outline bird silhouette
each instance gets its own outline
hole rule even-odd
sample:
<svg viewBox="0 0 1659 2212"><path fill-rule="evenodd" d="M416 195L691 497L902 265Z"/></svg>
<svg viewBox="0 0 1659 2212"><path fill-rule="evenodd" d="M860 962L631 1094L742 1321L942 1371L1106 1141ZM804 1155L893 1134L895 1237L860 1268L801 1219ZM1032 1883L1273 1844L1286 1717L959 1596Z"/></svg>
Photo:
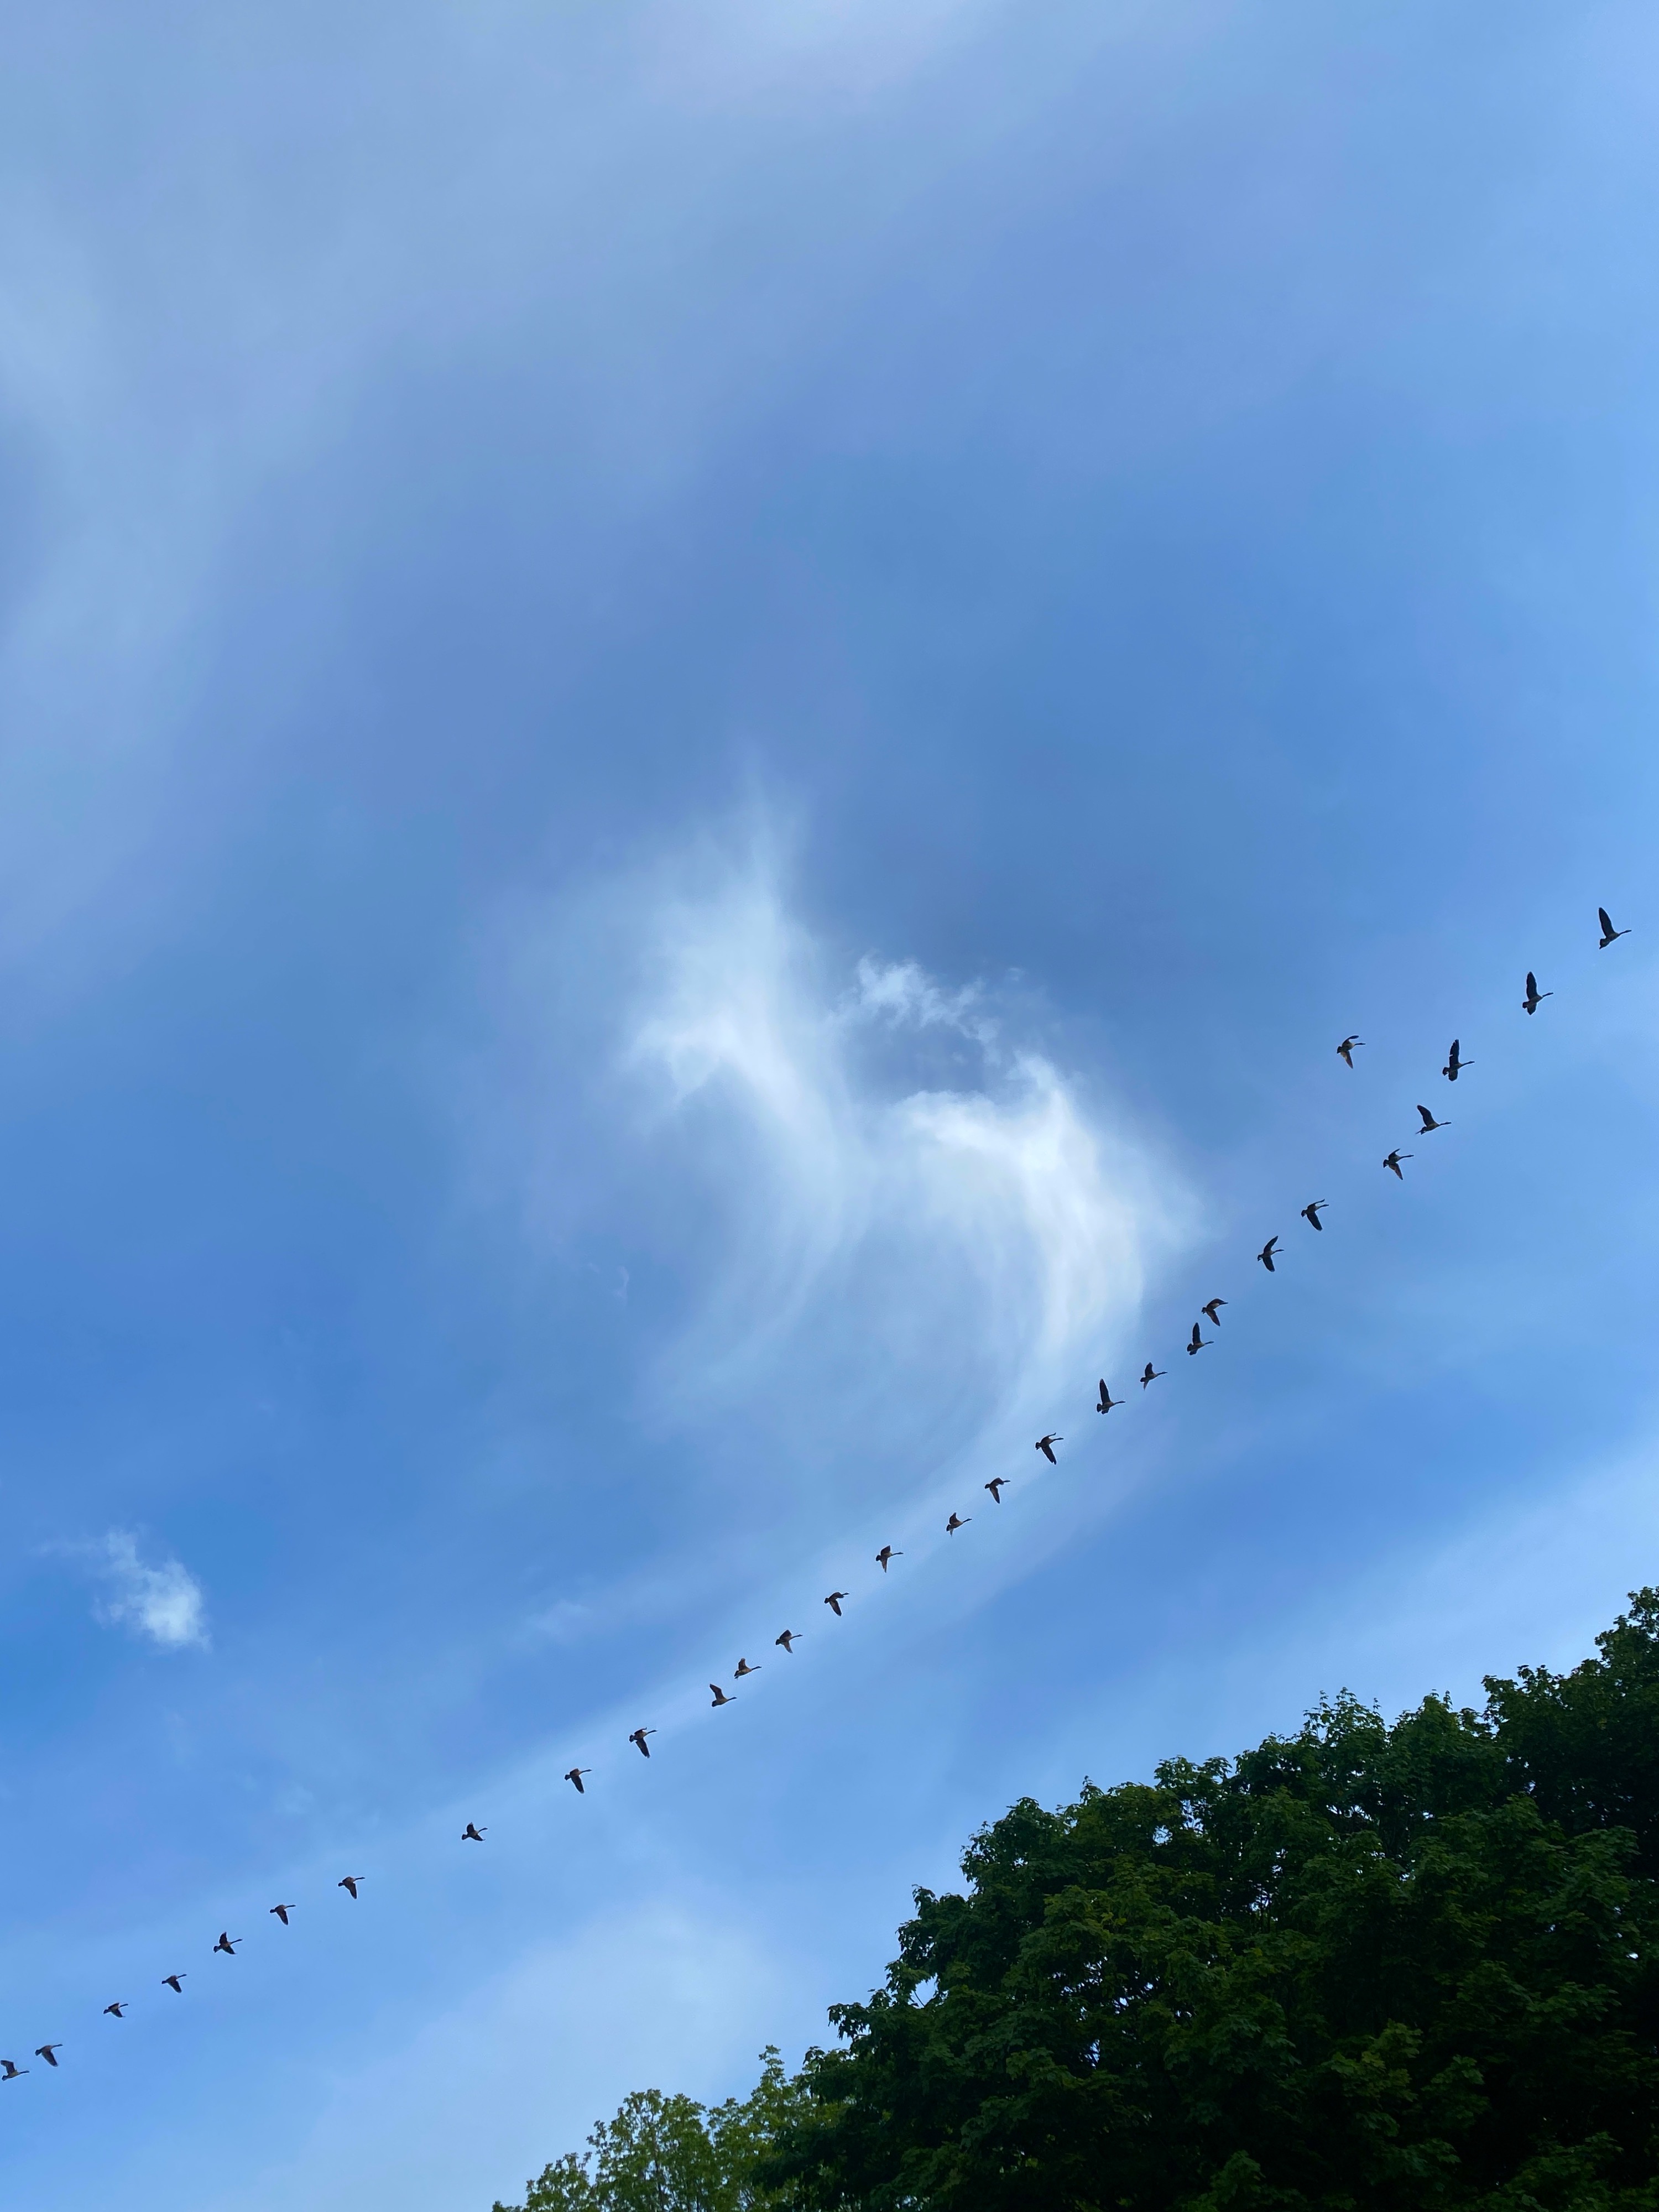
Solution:
<svg viewBox="0 0 1659 2212"><path fill-rule="evenodd" d="M799 1639L800 1632L787 1630L775 1639L775 1644L784 1649L788 1656L793 1656L793 1641Z"/></svg>
<svg viewBox="0 0 1659 2212"><path fill-rule="evenodd" d="M284 1926L289 1925L289 1915L291 1911L297 1908L287 1904L280 1904L268 1909L269 1912L277 1917Z"/></svg>
<svg viewBox="0 0 1659 2212"><path fill-rule="evenodd" d="M1537 988L1535 975L1528 970L1526 978L1526 994L1522 1002L1523 1009L1529 1016L1534 1014L1542 1000L1553 994L1553 991L1540 993Z"/></svg>
<svg viewBox="0 0 1659 2212"><path fill-rule="evenodd" d="M636 1747L643 1757L648 1759L650 1755L647 1739L650 1735L656 1732L653 1729L641 1727L629 1733L627 1740Z"/></svg>
<svg viewBox="0 0 1659 2212"><path fill-rule="evenodd" d="M234 1956L237 1946L245 1939L229 1939L226 1931L222 1932L217 1941L212 1948L215 1953L222 1952L227 1955Z"/></svg>
<svg viewBox="0 0 1659 2212"><path fill-rule="evenodd" d="M842 1615L841 1601L850 1595L843 1590L839 1590L829 1595L823 1601L839 1619Z"/></svg>
<svg viewBox="0 0 1659 2212"><path fill-rule="evenodd" d="M1364 1041L1355 1035L1350 1035L1344 1039L1336 1048L1337 1054L1344 1060L1346 1065L1352 1070L1353 1066L1352 1053L1353 1049L1363 1046Z"/></svg>
<svg viewBox="0 0 1659 2212"><path fill-rule="evenodd" d="M488 1830L480 1830L474 1822L469 1821L462 1832L461 1839L482 1842Z"/></svg>
<svg viewBox="0 0 1659 2212"><path fill-rule="evenodd" d="M0 2059L0 2068L4 2069L0 2077L6 2081L14 2080L27 2074L30 2069L19 2068L10 2058Z"/></svg>
<svg viewBox="0 0 1659 2212"><path fill-rule="evenodd" d="M1096 1410L1103 1416L1115 1407L1124 1402L1112 1398L1105 1381L1103 1377L1099 1382L1099 1400Z"/></svg>
<svg viewBox="0 0 1659 2212"><path fill-rule="evenodd" d="M1606 908L1598 908L1598 917L1602 933L1600 941L1600 949L1605 949L1618 939L1630 933L1628 929L1621 930L1614 929Z"/></svg>
<svg viewBox="0 0 1659 2212"><path fill-rule="evenodd" d="M177 1994L182 1994L182 1979L187 1977L184 1972L162 1978L163 1984L171 1987Z"/></svg>
<svg viewBox="0 0 1659 2212"><path fill-rule="evenodd" d="M1206 1303L1200 1310L1208 1319L1212 1326L1218 1326L1218 1310L1228 1303L1224 1298L1214 1297Z"/></svg>
<svg viewBox="0 0 1659 2212"><path fill-rule="evenodd" d="M118 2020L124 2017L126 2008L126 2001L118 2001L106 2005L103 2009L105 2015L112 2015Z"/></svg>
<svg viewBox="0 0 1659 2212"><path fill-rule="evenodd" d="M890 1545L884 1545L875 1556L884 1572L887 1572L891 1557L902 1556L902 1552L896 1552Z"/></svg>
<svg viewBox="0 0 1659 2212"><path fill-rule="evenodd" d="M585 1794L585 1788L582 1778L592 1770L574 1766L571 1770L566 1771L562 1778L572 1784L578 1794Z"/></svg>
<svg viewBox="0 0 1659 2212"><path fill-rule="evenodd" d="M1160 1379L1166 1371L1155 1370L1152 1363L1149 1359L1139 1378L1141 1387L1145 1389L1153 1379Z"/></svg>
<svg viewBox="0 0 1659 2212"><path fill-rule="evenodd" d="M969 1524L972 1516L960 1516L953 1510L945 1525L947 1534L954 1534L962 1527Z"/></svg>
<svg viewBox="0 0 1659 2212"><path fill-rule="evenodd" d="M735 1700L720 1686L710 1682L714 1707L718 1708Z"/></svg>
<svg viewBox="0 0 1659 2212"><path fill-rule="evenodd" d="M1000 1505L1001 1490L1008 1482L1008 1478L995 1478L988 1481L982 1486L993 1495L994 1502Z"/></svg>
<svg viewBox="0 0 1659 2212"><path fill-rule="evenodd" d="M1301 1209L1301 1216L1316 1231L1322 1232L1322 1224L1318 1217L1320 1212L1327 1207L1328 1201L1313 1201Z"/></svg>
<svg viewBox="0 0 1659 2212"><path fill-rule="evenodd" d="M1429 1133L1449 1125L1449 1121L1438 1121L1426 1106L1419 1103L1417 1109L1421 1118L1421 1127L1419 1133Z"/></svg>
<svg viewBox="0 0 1659 2212"><path fill-rule="evenodd" d="M1401 1163L1413 1157L1401 1152L1396 1149L1385 1157L1382 1163L1385 1168L1390 1170L1403 1182L1403 1175Z"/></svg>
<svg viewBox="0 0 1659 2212"><path fill-rule="evenodd" d="M1034 1448L1043 1455L1049 1463L1057 1465L1056 1456L1052 1448L1055 1443L1064 1440L1062 1437L1051 1432L1037 1439Z"/></svg>
<svg viewBox="0 0 1659 2212"><path fill-rule="evenodd" d="M346 1891L354 1901L357 1899L359 1884L368 1878L349 1876L340 1880L337 1885Z"/></svg>
<svg viewBox="0 0 1659 2212"><path fill-rule="evenodd" d="M1211 1340L1202 1339L1200 1324L1195 1322L1193 1327L1191 1338L1186 1348L1188 1355L1193 1356L1203 1348L1206 1348Z"/></svg>
<svg viewBox="0 0 1659 2212"><path fill-rule="evenodd" d="M1454 1037L1449 1050L1448 1062L1443 1068L1443 1076L1455 1083L1462 1070L1472 1063L1460 1058L1460 1041Z"/></svg>
<svg viewBox="0 0 1659 2212"><path fill-rule="evenodd" d="M1274 1272L1274 1255L1279 1241L1276 1235L1269 1238L1256 1257L1270 1273Z"/></svg>
<svg viewBox="0 0 1659 2212"><path fill-rule="evenodd" d="M55 2056L55 2051L64 2046L61 2042L36 2047L33 2055L40 2056L52 2068L57 2068L58 2063Z"/></svg>
<svg viewBox="0 0 1659 2212"><path fill-rule="evenodd" d="M739 1680L760 1669L758 1666L751 1664L746 1658L740 1656L739 1663L734 1672L734 1679Z"/></svg>

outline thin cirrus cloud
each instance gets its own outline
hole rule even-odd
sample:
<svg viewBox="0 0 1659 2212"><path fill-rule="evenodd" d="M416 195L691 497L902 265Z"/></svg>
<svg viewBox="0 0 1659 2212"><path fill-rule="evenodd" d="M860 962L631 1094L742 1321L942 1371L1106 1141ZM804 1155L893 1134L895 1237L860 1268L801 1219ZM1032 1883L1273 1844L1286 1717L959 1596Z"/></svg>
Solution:
<svg viewBox="0 0 1659 2212"><path fill-rule="evenodd" d="M106 1624L123 1627L167 1651L209 1647L204 1599L201 1586L179 1560L168 1558L153 1565L141 1559L137 1538L131 1532L112 1530L90 1553L90 1564L103 1586L96 1610L99 1618Z"/></svg>

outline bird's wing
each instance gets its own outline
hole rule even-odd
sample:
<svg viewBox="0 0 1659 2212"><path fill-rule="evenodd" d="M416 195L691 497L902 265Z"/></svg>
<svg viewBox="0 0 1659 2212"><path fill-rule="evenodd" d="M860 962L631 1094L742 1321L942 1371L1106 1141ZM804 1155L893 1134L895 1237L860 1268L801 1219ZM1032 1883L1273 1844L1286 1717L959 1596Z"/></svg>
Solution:
<svg viewBox="0 0 1659 2212"><path fill-rule="evenodd" d="M1603 908L1598 909L1598 918L1604 933L1609 935L1613 934L1613 927L1607 910Z"/></svg>

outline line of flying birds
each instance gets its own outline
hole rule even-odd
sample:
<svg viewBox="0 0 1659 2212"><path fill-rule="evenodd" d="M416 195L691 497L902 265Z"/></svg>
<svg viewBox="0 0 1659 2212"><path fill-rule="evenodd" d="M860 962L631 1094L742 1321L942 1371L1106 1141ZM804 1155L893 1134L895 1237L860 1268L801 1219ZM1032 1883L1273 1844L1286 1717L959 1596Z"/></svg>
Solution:
<svg viewBox="0 0 1659 2212"><path fill-rule="evenodd" d="M1462 1057L1461 1041L1454 1037L1441 1074L1454 1084L1474 1063ZM1531 1017L1553 991L1540 991L1534 972L1527 972L1522 1007ZM1601 951L1630 932L1614 927L1605 908L1597 908ZM1313 1200L1300 1209L1300 1216L1314 1231L1322 1233L1326 1200ZM1269 1237L1255 1257L1269 1274L1283 1251L1277 1234ZM648 1739L659 1731L642 1725L629 1732L626 1740L647 1760L652 1756ZM234 1958L244 1940L222 1929L210 1953ZM1052 1465L1059 1465L1054 1447L1065 1440L1059 1432L1045 1432L1033 1447ZM1419 1138L1450 1126L1419 1103ZM1355 1051L1364 1048L1364 1039L1350 1032L1334 1049L1351 1071ZM63 2039L36 2045L31 2054L57 2070ZM1384 1155L1381 1165L1403 1182L1402 1164L1414 1156L1395 1147ZM1111 1395L1106 1379L1100 1378L1096 1411L1103 1416L1126 1402ZM1195 1321L1184 1350L1194 1357L1215 1340L1202 1334L1203 1322ZM1205 1301L1199 1311L1212 1328L1217 1328L1226 1298L1216 1297ZM32 2069L0 2057L0 2084L22 2077ZM367 1876L347 1875L336 1885L355 1903ZM902 1552L884 1543L873 1557L884 1575ZM582 1796L591 1767L574 1765L562 1776ZM733 1693L718 1682L708 1684L715 1710L736 1702ZM1011 1479L999 1474L982 1485L998 1506ZM822 1602L839 1619L849 1591L833 1589ZM183 1969L160 1977L160 1984L181 1996L186 1972ZM789 1656L802 1632L787 1628L773 1640ZM1138 1379L1143 1390L1167 1373L1148 1360ZM760 1664L741 1656L732 1679L739 1681L760 1671ZM459 1839L482 1844L489 1830L469 1820ZM123 1999L106 2004L102 2013L118 2021L126 2017L131 2001ZM285 1928L297 1906L281 1902L267 1909ZM972 1520L952 1510L944 1527L952 1536Z"/></svg>

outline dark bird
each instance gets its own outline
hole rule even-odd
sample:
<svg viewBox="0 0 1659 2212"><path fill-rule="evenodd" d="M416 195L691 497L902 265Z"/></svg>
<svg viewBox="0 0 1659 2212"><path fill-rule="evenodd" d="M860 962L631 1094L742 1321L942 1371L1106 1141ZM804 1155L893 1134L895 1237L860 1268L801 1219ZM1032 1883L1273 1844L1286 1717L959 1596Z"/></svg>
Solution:
<svg viewBox="0 0 1659 2212"><path fill-rule="evenodd" d="M573 1766L572 1770L567 1770L562 1778L570 1782L579 1794L585 1794L585 1787L582 1777L592 1770Z"/></svg>
<svg viewBox="0 0 1659 2212"><path fill-rule="evenodd" d="M841 1601L848 1596L848 1593L839 1590L829 1595L823 1601L837 1617L842 1617Z"/></svg>
<svg viewBox="0 0 1659 2212"><path fill-rule="evenodd" d="M1460 1058L1460 1041L1454 1037L1450 1047L1448 1062L1443 1068L1443 1076L1455 1083L1463 1068L1474 1064Z"/></svg>
<svg viewBox="0 0 1659 2212"><path fill-rule="evenodd" d="M182 1994L181 1981L186 1975L182 1972L162 1978L164 1985L171 1986L177 1994Z"/></svg>
<svg viewBox="0 0 1659 2212"><path fill-rule="evenodd" d="M1598 908L1598 917L1602 933L1600 941L1600 949L1605 949L1619 938L1629 933L1629 930L1618 930L1614 928L1605 908Z"/></svg>
<svg viewBox="0 0 1659 2212"><path fill-rule="evenodd" d="M994 1478L982 1486L993 1497L994 1503L1000 1504L1000 1491L1007 1483L1008 1478Z"/></svg>
<svg viewBox="0 0 1659 2212"><path fill-rule="evenodd" d="M1401 1161L1413 1158L1395 1149L1384 1158L1382 1164L1395 1174L1397 1178L1403 1182Z"/></svg>
<svg viewBox="0 0 1659 2212"><path fill-rule="evenodd" d="M367 1877L353 1877L349 1876L342 1879L337 1885L348 1892L354 1901L358 1899L358 1884Z"/></svg>
<svg viewBox="0 0 1659 2212"><path fill-rule="evenodd" d="M1206 1316L1212 1326L1218 1326L1218 1310L1229 1302L1220 1297L1216 1297L1208 1301L1200 1308L1200 1311Z"/></svg>
<svg viewBox="0 0 1659 2212"><path fill-rule="evenodd" d="M212 1948L215 1953L222 1952L228 1955L234 1956L237 1947L244 1939L229 1939L227 1932L222 1931L220 1937Z"/></svg>
<svg viewBox="0 0 1659 2212"><path fill-rule="evenodd" d="M890 1545L884 1545L875 1556L884 1572L887 1572L891 1557L902 1556L902 1552L896 1552Z"/></svg>
<svg viewBox="0 0 1659 2212"><path fill-rule="evenodd" d="M0 2078L9 2081L21 2077L27 2073L30 2069L18 2068L13 2061L9 2058L0 2060L0 2068L3 2068L3 2075Z"/></svg>
<svg viewBox="0 0 1659 2212"><path fill-rule="evenodd" d="M1149 1359L1139 1379L1143 1391L1153 1379L1160 1379L1166 1371L1155 1370L1152 1363Z"/></svg>
<svg viewBox="0 0 1659 2212"><path fill-rule="evenodd" d="M1313 1201L1301 1209L1301 1218L1304 1218L1314 1230L1322 1232L1322 1224L1318 1217L1320 1212L1327 1207L1328 1201Z"/></svg>
<svg viewBox="0 0 1659 2212"><path fill-rule="evenodd" d="M962 1527L969 1524L971 1516L960 1516L953 1511L945 1524L947 1534L954 1534Z"/></svg>
<svg viewBox="0 0 1659 2212"><path fill-rule="evenodd" d="M106 2006L103 2009L105 2015L112 2015L118 2019L124 2018L126 2007L125 2001L118 2001Z"/></svg>
<svg viewBox="0 0 1659 2212"><path fill-rule="evenodd" d="M787 1654L793 1656L793 1641L799 1639L799 1632L786 1630L775 1641L775 1644L784 1649Z"/></svg>
<svg viewBox="0 0 1659 2212"><path fill-rule="evenodd" d="M1195 1322L1193 1327L1191 1338L1186 1348L1189 1356L1194 1355L1203 1348L1206 1348L1211 1340L1202 1339L1200 1324Z"/></svg>
<svg viewBox="0 0 1659 2212"><path fill-rule="evenodd" d="M1543 999L1553 994L1552 991L1540 993L1537 988L1535 976L1531 971L1528 971L1526 978L1526 994L1522 1001L1523 1010L1530 1016L1535 1013Z"/></svg>
<svg viewBox="0 0 1659 2212"><path fill-rule="evenodd" d="M1256 1256L1269 1273L1274 1272L1274 1255L1279 1241L1276 1235L1270 1238Z"/></svg>
<svg viewBox="0 0 1659 2212"><path fill-rule="evenodd" d="M734 1679L741 1679L760 1669L757 1665L753 1665L744 1657L740 1656L739 1663L734 1672Z"/></svg>
<svg viewBox="0 0 1659 2212"><path fill-rule="evenodd" d="M57 2068L58 2063L55 2056L56 2050L64 2047L61 2042L36 2047L33 2055L40 2056L52 2068Z"/></svg>
<svg viewBox="0 0 1659 2212"><path fill-rule="evenodd" d="M650 1735L656 1732L653 1729L641 1727L629 1733L627 1740L636 1747L642 1756L648 1759L650 1755L647 1739Z"/></svg>
<svg viewBox="0 0 1659 2212"><path fill-rule="evenodd" d="M720 1686L711 1683L709 1686L712 1693L714 1707L718 1708L734 1700Z"/></svg>
<svg viewBox="0 0 1659 2212"><path fill-rule="evenodd" d="M1103 1415L1124 1401L1112 1399L1106 1381L1103 1377L1099 1382L1099 1400L1096 1411Z"/></svg>
<svg viewBox="0 0 1659 2212"><path fill-rule="evenodd" d="M1062 1437L1051 1432L1036 1440L1034 1448L1043 1455L1050 1464L1057 1465L1056 1456L1052 1448L1055 1443L1064 1440Z"/></svg>
<svg viewBox="0 0 1659 2212"><path fill-rule="evenodd" d="M1354 1048L1364 1046L1364 1041L1355 1035L1350 1035L1344 1039L1336 1048L1337 1054L1343 1059L1346 1066L1352 1070L1353 1066L1352 1053Z"/></svg>
<svg viewBox="0 0 1659 2212"><path fill-rule="evenodd" d="M1449 1125L1448 1121L1438 1121L1426 1107L1419 1103L1417 1108L1421 1118L1421 1127L1419 1133L1429 1133Z"/></svg>
<svg viewBox="0 0 1659 2212"><path fill-rule="evenodd" d="M289 1912L295 1908L292 1905L280 1904L268 1909L269 1912L277 1917L284 1926L289 1925Z"/></svg>
<svg viewBox="0 0 1659 2212"><path fill-rule="evenodd" d="M469 1821L462 1832L461 1839L482 1842L487 1831L479 1829L475 1823Z"/></svg>

